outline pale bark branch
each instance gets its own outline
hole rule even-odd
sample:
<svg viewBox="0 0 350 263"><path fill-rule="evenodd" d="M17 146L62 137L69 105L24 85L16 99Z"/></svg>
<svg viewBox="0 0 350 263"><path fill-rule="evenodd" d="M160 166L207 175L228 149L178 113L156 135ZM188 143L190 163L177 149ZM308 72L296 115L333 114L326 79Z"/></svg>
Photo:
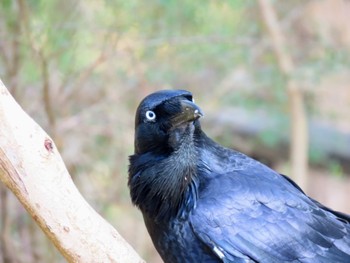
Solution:
<svg viewBox="0 0 350 263"><path fill-rule="evenodd" d="M132 262L144 262L124 239L120 236L118 232L98 214L94 210L84 199L75 186L52 139L26 114L13 98L0 80L0 179L16 196L29 213L66 259L70 262L119 262L123 263Z"/></svg>
<svg viewBox="0 0 350 263"><path fill-rule="evenodd" d="M295 67L291 56L288 50L288 46L286 43L284 35L282 31L275 11L270 1L271 0L259 0L260 9L263 17L263 20L269 33L271 39L271 43L281 71L287 79L287 88L291 121L291 147L290 151L291 165L292 170L291 173L292 178L303 188L307 187L308 154L308 134L307 117L304 103L303 92L292 77Z"/></svg>

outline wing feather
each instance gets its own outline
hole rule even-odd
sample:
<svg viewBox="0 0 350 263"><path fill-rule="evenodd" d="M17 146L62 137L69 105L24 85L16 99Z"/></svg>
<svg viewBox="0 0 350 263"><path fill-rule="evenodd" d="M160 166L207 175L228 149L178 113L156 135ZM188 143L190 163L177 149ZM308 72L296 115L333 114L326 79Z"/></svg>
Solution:
<svg viewBox="0 0 350 263"><path fill-rule="evenodd" d="M199 187L199 199L196 207L191 216L191 224L194 232L199 238L203 242L213 249L220 249L225 256L225 260L235 260L239 259L245 262L350 262L350 227L348 223L340 220L334 214L320 206L282 176L263 166L258 166L255 170L249 169L249 173L242 171L235 171L224 174L211 174Z"/></svg>

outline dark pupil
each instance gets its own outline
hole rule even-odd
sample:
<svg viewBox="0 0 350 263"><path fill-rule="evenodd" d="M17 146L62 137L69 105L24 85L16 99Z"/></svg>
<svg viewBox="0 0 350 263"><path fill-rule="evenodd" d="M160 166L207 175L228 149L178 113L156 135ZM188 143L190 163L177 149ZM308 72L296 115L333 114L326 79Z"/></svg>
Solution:
<svg viewBox="0 0 350 263"><path fill-rule="evenodd" d="M152 119L154 118L154 113L152 112L148 112L148 116L151 120Z"/></svg>

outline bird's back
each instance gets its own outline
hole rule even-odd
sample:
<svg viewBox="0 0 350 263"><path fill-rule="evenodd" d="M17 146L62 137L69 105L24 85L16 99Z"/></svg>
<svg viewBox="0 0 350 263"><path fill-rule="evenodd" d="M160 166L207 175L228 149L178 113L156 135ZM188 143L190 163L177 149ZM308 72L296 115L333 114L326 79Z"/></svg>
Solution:
<svg viewBox="0 0 350 263"><path fill-rule="evenodd" d="M335 212L321 205L308 197L294 183L260 163L241 154L221 147L210 140L206 139L201 157L208 170L198 176L203 179L200 183L198 204L191 217L191 223L195 232L200 239L207 244L214 244L221 251L226 258L234 260L239 258L261 262L350 262L350 226L347 215ZM218 166L219 160L229 162Z"/></svg>

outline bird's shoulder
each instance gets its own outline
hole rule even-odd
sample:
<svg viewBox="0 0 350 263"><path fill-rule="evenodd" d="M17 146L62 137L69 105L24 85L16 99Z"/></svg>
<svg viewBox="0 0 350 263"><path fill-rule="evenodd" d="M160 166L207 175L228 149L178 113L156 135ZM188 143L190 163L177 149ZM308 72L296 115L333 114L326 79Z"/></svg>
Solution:
<svg viewBox="0 0 350 263"><path fill-rule="evenodd" d="M207 137L205 133L201 131L196 142L196 149L198 153L199 159L199 163L204 165L212 171L212 172L220 174L240 170L246 170L253 166L260 165L260 163L246 155L238 151L228 148L222 146L211 139Z"/></svg>

